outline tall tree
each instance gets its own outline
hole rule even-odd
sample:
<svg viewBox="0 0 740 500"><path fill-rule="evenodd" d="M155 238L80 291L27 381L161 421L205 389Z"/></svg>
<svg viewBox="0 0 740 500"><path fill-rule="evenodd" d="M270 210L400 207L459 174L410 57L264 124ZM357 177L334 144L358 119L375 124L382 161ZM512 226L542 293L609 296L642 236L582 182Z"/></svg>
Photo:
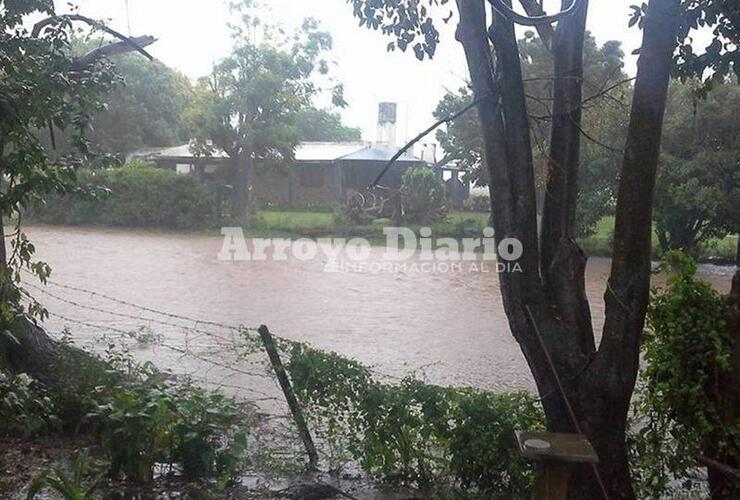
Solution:
<svg viewBox="0 0 740 500"><path fill-rule="evenodd" d="M535 379L551 431L584 433L597 450L601 461L592 469L576 469L569 482L570 498L633 499L625 441L627 415L639 364L639 345L648 301L653 194L659 154L664 110L674 51L690 30L680 31L689 12L706 7L706 2L673 0L650 0L636 21L644 31L616 203L614 254L605 297L605 326L597 349L584 280L586 257L575 242L582 128L583 86L583 51L588 0L563 0L560 14L546 15L537 1L521 0L527 16L514 11L510 0L456 0L459 17L457 38L463 46L483 135L485 158L489 174L493 224L498 242L515 237L525 249L518 262L522 271L500 274L502 300L512 334L519 343ZM528 112L520 54L515 35L515 24L534 26L553 51L553 115L542 227L538 238L535 179ZM396 37L396 43L412 46L418 59L433 56L440 36L431 17L448 2L389 0L351 0L355 15L371 27ZM722 16L701 18L714 26Z"/></svg>
<svg viewBox="0 0 740 500"><path fill-rule="evenodd" d="M311 75L327 72L327 64L320 56L331 48L332 40L329 34L318 29L318 23L311 19L305 20L300 32L287 39L282 38L277 31L262 25L253 14L254 4L248 0L234 6L235 14L240 14L243 23L234 27L235 43L232 54L216 65L211 76L201 79L196 89L196 99L186 114L193 130L194 140L191 146L196 154L208 155L217 150L223 151L231 159L231 216L235 220L246 224L250 192L250 175L255 161L272 162L289 162L293 157L294 149L300 140L298 125L298 113L311 104L311 98L318 91Z"/></svg>
<svg viewBox="0 0 740 500"><path fill-rule="evenodd" d="M116 72L120 75L122 82L109 96L105 109L94 116L91 123L90 139L99 148L106 152L127 154L142 148L174 146L189 141L189 132L183 118L184 111L192 99L193 90L190 82L186 76L158 61L147 61L135 55L122 55L114 58Z"/></svg>
<svg viewBox="0 0 740 500"><path fill-rule="evenodd" d="M671 86L666 118L661 169L656 190L656 229L662 251L681 249L693 254L697 253L700 245L712 238L720 238L740 232L740 129L735 110L740 108L740 88L732 83L720 84L714 82L713 91L703 98L696 97L696 86L676 83Z"/></svg>
<svg viewBox="0 0 740 500"><path fill-rule="evenodd" d="M299 111L297 118L297 125L301 141L314 141L345 142L360 141L362 133L361 129L356 127L349 127L343 124L340 115L336 112L311 106Z"/></svg>

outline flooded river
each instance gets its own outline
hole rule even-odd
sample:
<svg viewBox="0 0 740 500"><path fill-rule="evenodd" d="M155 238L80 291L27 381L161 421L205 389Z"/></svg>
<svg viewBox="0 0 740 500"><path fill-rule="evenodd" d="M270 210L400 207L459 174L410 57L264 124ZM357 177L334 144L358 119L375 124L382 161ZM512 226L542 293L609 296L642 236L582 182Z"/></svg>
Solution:
<svg viewBox="0 0 740 500"><path fill-rule="evenodd" d="M223 245L223 237L103 229L32 227L27 232L38 249L38 257L53 266L53 282L104 294L122 300L98 302L97 295L53 286L45 288L54 295L32 290L53 315L47 322L50 330L58 333L66 325L78 342L94 342L104 328L130 330L142 325L156 332L162 326L140 311L134 313L122 302L129 302L179 315L227 324L255 326L266 323L274 333L348 355L391 375L402 375L419 368L434 383L475 386L496 390L532 388L531 377L517 345L510 334L501 303L496 273L491 269L457 271L409 269L347 269L327 273L326 259L249 262L222 262L216 258ZM609 266L608 259L592 258L588 265L587 290L598 327L603 320L603 289ZM702 274L724 292L728 290L734 268L702 267ZM196 339L184 329L170 328L165 333L170 344L184 346ZM172 366L199 361L184 360L170 352L153 350L149 358ZM382 262L383 247L372 247L368 262ZM221 359L222 354L214 351L206 355Z"/></svg>

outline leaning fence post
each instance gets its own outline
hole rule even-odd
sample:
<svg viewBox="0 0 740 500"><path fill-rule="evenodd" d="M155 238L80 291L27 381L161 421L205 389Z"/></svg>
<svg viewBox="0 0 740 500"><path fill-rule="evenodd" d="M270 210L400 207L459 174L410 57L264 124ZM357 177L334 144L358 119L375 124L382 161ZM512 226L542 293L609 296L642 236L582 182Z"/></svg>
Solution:
<svg viewBox="0 0 740 500"><path fill-rule="evenodd" d="M271 364L285 397L305 448L309 459L309 466L316 469L318 462L318 455L307 425L302 409L299 405L280 357L272 336L267 326L262 325L257 329L270 360Z"/></svg>

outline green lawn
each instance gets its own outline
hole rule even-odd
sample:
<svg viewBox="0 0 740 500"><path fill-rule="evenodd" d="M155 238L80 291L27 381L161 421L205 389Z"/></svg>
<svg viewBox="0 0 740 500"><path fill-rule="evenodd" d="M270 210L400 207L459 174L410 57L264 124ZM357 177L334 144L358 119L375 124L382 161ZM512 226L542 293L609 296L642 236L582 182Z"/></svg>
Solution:
<svg viewBox="0 0 740 500"><path fill-rule="evenodd" d="M323 212L298 212L276 211L260 211L256 216L253 226L257 229L271 229L285 231L313 229L329 229L335 226L333 213Z"/></svg>
<svg viewBox="0 0 740 500"><path fill-rule="evenodd" d="M283 211L265 210L253 215L248 233L254 235L261 235L270 234L302 236L333 235L351 235L371 237L383 237L383 227L395 224L390 219L378 219L367 225L357 226L348 226L338 221L335 214L324 212L294 211ZM488 215L483 213L465 212L452 212L446 221L429 224L412 224L407 226L416 232L423 226L431 227L435 236L464 236L470 233L479 232L488 225Z"/></svg>
<svg viewBox="0 0 740 500"><path fill-rule="evenodd" d="M579 241L584 250L590 255L601 255L606 256L610 255L613 237L614 217L610 216L601 220L597 225L595 233L591 236L584 238ZM737 249L738 235L731 235L721 239L717 239L711 240L701 247L700 254L702 258L717 258L725 260L734 261ZM658 258L659 244L657 235L654 231L652 242L654 257Z"/></svg>

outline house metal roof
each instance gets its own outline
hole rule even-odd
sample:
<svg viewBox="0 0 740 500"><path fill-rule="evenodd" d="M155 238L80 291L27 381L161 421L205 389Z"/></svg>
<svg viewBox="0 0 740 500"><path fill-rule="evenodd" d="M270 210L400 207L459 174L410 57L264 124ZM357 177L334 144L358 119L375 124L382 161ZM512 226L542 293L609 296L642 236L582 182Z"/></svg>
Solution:
<svg viewBox="0 0 740 500"><path fill-rule="evenodd" d="M399 149L373 145L365 142L303 142L296 147L295 154L295 161L318 162L325 162L339 160L378 161L389 161ZM190 150L189 144L155 150L148 150L135 153L132 157L141 157L149 159L165 158L175 160L181 160L185 162L192 161L194 157ZM402 162L423 162L423 160L405 152L397 161ZM228 157L223 151L217 150L212 154L211 158L223 159Z"/></svg>
<svg viewBox="0 0 740 500"><path fill-rule="evenodd" d="M366 143L360 142L303 142L297 146L295 152L295 159L298 161L334 161L368 146Z"/></svg>
<svg viewBox="0 0 740 500"><path fill-rule="evenodd" d="M183 145L155 150L148 150L144 156L154 159L157 158L190 159L194 157L190 150L189 144L183 144ZM227 156L223 151L217 150L210 156L216 158L226 158Z"/></svg>
<svg viewBox="0 0 740 500"><path fill-rule="evenodd" d="M340 160L373 161L387 162L396 154L397 154L400 148L394 148L379 146L368 146L341 157ZM409 162L420 163L424 160L404 152L396 161L399 162Z"/></svg>

